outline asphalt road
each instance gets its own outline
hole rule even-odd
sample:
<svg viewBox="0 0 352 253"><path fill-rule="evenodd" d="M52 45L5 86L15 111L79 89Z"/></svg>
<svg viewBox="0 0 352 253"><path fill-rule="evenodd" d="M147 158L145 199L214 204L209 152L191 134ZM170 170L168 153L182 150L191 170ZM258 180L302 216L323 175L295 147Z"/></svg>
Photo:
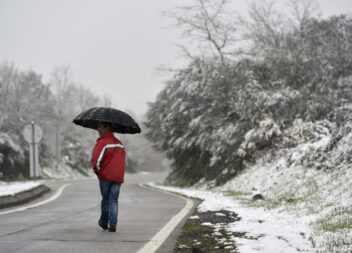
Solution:
<svg viewBox="0 0 352 253"><path fill-rule="evenodd" d="M139 175L126 175L126 181L121 188L119 204L119 220L116 233L107 232L100 229L97 224L100 213L100 193L98 187L98 180L94 179L75 181L51 181L47 185L53 189L52 196L60 186L66 183L70 184L59 198L47 204L23 211L0 215L0 253L7 253L16 252L20 253L56 252L64 253L77 252L126 253L136 252L142 247L175 215L184 207L185 203L184 199L151 189L140 187L139 182L161 181L166 174L153 174ZM173 245L173 241L168 240L157 252L170 252ZM51 196L46 195L35 201L38 202Z"/></svg>

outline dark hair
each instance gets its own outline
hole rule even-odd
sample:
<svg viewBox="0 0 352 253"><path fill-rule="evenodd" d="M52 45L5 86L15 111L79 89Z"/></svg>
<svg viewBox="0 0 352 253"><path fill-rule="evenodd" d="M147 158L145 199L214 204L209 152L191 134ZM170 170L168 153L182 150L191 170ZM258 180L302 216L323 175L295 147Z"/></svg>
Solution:
<svg viewBox="0 0 352 253"><path fill-rule="evenodd" d="M99 124L97 125L101 125L105 128L110 128L112 130L113 129L112 124L111 122L107 122L101 121L97 123Z"/></svg>

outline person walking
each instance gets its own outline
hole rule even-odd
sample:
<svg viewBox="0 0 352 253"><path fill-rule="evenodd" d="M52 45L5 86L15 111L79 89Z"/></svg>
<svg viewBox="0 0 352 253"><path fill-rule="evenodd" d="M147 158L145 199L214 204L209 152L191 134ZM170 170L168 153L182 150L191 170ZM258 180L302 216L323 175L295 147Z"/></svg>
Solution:
<svg viewBox="0 0 352 253"><path fill-rule="evenodd" d="M98 224L103 230L107 230L110 232L116 232L116 228L118 220L118 202L121 185L124 181L126 155L124 147L120 140L115 137L111 123L105 122L98 122L97 129L100 137L97 140L97 142L92 152L91 163L92 163L93 169L99 180L100 191L102 196L101 205L101 215Z"/></svg>

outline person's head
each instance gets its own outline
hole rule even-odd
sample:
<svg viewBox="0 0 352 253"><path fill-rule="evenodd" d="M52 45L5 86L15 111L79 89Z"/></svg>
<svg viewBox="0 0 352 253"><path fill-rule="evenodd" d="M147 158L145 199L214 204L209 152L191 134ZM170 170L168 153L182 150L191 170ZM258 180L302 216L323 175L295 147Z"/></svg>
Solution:
<svg viewBox="0 0 352 253"><path fill-rule="evenodd" d="M112 131L112 127L111 123L105 122L98 122L98 126L97 129L100 136L104 133L110 131Z"/></svg>

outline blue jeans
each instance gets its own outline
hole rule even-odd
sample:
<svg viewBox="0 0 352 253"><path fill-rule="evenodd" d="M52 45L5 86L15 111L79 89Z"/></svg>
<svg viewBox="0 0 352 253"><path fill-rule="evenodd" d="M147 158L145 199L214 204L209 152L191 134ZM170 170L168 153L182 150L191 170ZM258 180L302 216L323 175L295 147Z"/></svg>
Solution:
<svg viewBox="0 0 352 253"><path fill-rule="evenodd" d="M107 226L109 222L110 227L113 227L117 225L118 209L118 201L121 184L122 183L105 181L101 179L99 179L100 190L101 192L102 197L101 206L101 215L100 219L101 223L105 226Z"/></svg>

